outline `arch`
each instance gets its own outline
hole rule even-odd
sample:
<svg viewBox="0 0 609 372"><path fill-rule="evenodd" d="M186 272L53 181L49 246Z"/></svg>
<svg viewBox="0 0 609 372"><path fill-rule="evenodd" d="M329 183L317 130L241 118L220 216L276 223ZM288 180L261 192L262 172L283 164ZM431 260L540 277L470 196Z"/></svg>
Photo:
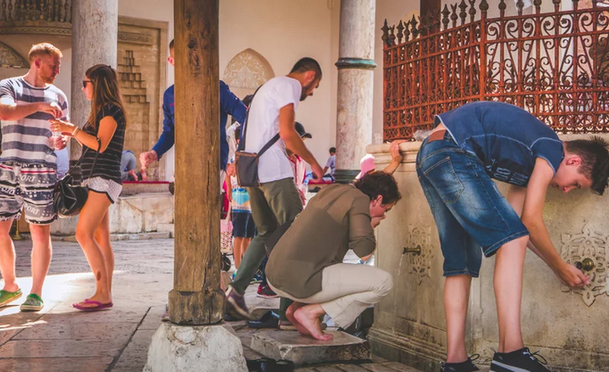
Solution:
<svg viewBox="0 0 609 372"><path fill-rule="evenodd" d="M0 66L5 67L25 68L29 68L29 63L26 58L22 56L11 47L4 43L0 42Z"/></svg>
<svg viewBox="0 0 609 372"><path fill-rule="evenodd" d="M224 72L224 82L232 88L256 89L256 88L275 76L272 68L270 64L261 54L250 48L248 48L233 57L228 64Z"/></svg>

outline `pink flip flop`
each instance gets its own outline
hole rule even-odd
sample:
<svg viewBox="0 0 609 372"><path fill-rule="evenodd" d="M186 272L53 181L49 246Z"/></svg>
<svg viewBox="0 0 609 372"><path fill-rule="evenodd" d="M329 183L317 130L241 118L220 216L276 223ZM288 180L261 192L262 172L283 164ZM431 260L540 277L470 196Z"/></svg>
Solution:
<svg viewBox="0 0 609 372"><path fill-rule="evenodd" d="M82 311L89 312L94 311L107 310L113 307L113 303L111 302L106 304L102 304L101 302L89 300L90 299L85 299L82 303L95 305L97 306L89 307L81 306L80 304L76 303L75 302L72 306L77 309Z"/></svg>

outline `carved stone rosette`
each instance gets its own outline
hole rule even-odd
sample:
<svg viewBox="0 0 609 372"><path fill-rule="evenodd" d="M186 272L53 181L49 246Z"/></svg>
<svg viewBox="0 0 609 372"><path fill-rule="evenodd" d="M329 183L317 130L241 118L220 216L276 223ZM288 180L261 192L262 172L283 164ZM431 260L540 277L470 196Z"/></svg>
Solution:
<svg viewBox="0 0 609 372"><path fill-rule="evenodd" d="M409 247L420 248L420 253L410 253L408 259L411 269L410 274L416 275L418 282L420 286L425 276L432 278L431 277L431 264L434 256L430 242L430 234L431 228L428 226L418 227L420 226L408 225L407 246Z"/></svg>
<svg viewBox="0 0 609 372"><path fill-rule="evenodd" d="M574 264L586 261L593 264L593 268L583 273L590 276L590 284L581 289L572 290L566 286L563 290L566 292L572 291L581 295L585 304L589 307L594 303L597 297L604 294L609 295L607 283L607 249L609 242L609 236L604 235L592 230L591 222L587 222L579 234L562 234L562 243L561 256L567 263Z"/></svg>

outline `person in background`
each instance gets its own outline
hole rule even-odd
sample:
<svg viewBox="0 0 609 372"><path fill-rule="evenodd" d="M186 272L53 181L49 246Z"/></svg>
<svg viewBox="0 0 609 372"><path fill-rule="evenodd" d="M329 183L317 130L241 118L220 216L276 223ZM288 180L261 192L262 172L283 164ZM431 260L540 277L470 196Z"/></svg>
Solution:
<svg viewBox="0 0 609 372"><path fill-rule="evenodd" d="M402 160L399 147L401 143L407 142L404 140L396 140L390 143L390 149L391 161L383 170L383 172L393 175L399 166ZM373 155L367 153L360 161L360 173L356 176L356 180L361 178L366 174L375 171L375 159Z"/></svg>
<svg viewBox="0 0 609 372"><path fill-rule="evenodd" d="M136 164L137 160L134 154L131 150L124 150L122 153L120 168L121 170L121 177L122 181L137 181L140 179L136 173Z"/></svg>
<svg viewBox="0 0 609 372"><path fill-rule="evenodd" d="M325 177L330 177L333 182L335 180L334 176L336 163L336 148L332 146L329 150L330 155L323 170L324 176ZM325 173L329 171L327 170L331 171L329 173Z"/></svg>
<svg viewBox="0 0 609 372"><path fill-rule="evenodd" d="M226 137L226 124L228 115L231 115L238 123L243 123L245 119L246 109L245 105L231 92L227 84L222 81L219 82L220 96L220 165L220 184L221 188L225 178L225 172L229 157L229 146ZM143 168L147 168L151 163L160 159L175 143L175 122L174 118L175 114L174 101L174 84L165 91L163 98L163 103L162 107L164 115L163 126L163 131L154 147L149 151L140 154L140 161ZM170 54L167 61L174 67L174 40L169 44Z"/></svg>
<svg viewBox="0 0 609 372"><path fill-rule="evenodd" d="M242 258L255 234L256 227L252 216L249 196L246 189L240 186L237 181L234 164L230 162L227 167L226 184L230 186L227 189L227 196L231 204L231 208L234 240L233 245L233 256L235 264L235 269L239 268Z"/></svg>

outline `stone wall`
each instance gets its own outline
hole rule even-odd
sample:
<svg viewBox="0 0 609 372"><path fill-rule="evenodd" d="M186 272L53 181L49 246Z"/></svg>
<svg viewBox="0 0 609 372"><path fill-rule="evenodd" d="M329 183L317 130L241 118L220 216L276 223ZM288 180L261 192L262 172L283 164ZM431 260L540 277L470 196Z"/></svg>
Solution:
<svg viewBox="0 0 609 372"><path fill-rule="evenodd" d="M527 253L524 271L524 285L522 315L524 343L534 351L538 350L549 361L553 371L609 371L609 326L605 321L609 302L606 267L609 244L609 220L605 216L609 203L609 199L593 195L589 191L577 190L565 195L553 189L548 191L544 217L556 248L569 263L589 258L594 264L592 285L576 293L561 284L551 270L532 252ZM442 256L435 224L415 171L415 161L420 142L402 143L403 162L395 175L403 198L392 210L377 230L378 242L376 265L392 273L394 280L394 289L376 308L374 325L369 335L374 354L415 366L426 371L436 371L445 356L446 341L443 296ZM494 259L484 259L480 279L473 280L467 331L468 353L481 353L481 362L489 364L493 348L497 348L498 334L493 282ZM388 144L368 146L368 152L375 156L377 169L382 169L389 163ZM497 183L503 193L507 192L507 184ZM420 247L420 253L410 253Z"/></svg>

